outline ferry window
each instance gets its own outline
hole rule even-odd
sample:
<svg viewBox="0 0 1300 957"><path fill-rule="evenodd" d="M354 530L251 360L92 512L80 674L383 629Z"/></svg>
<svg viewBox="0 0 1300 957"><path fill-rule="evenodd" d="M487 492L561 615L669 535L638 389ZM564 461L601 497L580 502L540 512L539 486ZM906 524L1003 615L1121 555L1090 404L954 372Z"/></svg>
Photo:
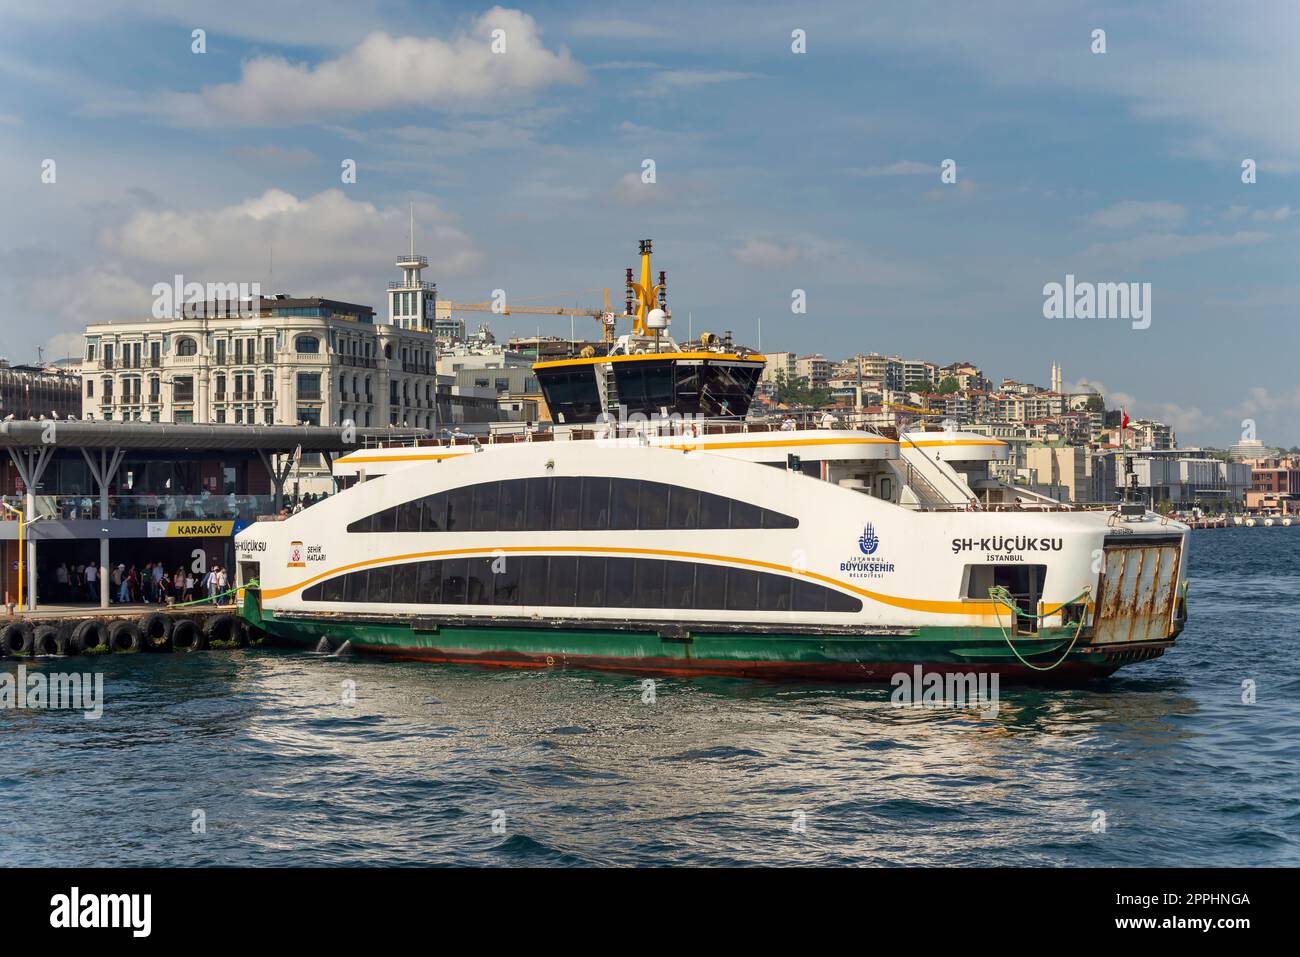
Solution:
<svg viewBox="0 0 1300 957"><path fill-rule="evenodd" d="M672 561L667 563L666 594L664 604L667 608L687 609L695 607L695 591L696 565L690 562Z"/></svg>
<svg viewBox="0 0 1300 957"><path fill-rule="evenodd" d="M492 604L494 600L494 585L492 580L493 576L491 567L493 558L473 557L467 560L467 593L466 604Z"/></svg>
<svg viewBox="0 0 1300 957"><path fill-rule="evenodd" d="M655 530L667 528L667 494L662 494L668 491L667 487L656 483L644 483L641 488L641 498L638 523L636 527L643 530Z"/></svg>
<svg viewBox="0 0 1300 957"><path fill-rule="evenodd" d="M549 530L551 526L551 483L546 479L538 480L534 479L527 482L527 489L526 530Z"/></svg>
<svg viewBox="0 0 1300 957"><path fill-rule="evenodd" d="M499 605L516 605L520 603L519 587L523 562L518 557L508 556L503 560L499 571L495 571L492 582L493 586L493 603Z"/></svg>
<svg viewBox="0 0 1300 957"><path fill-rule="evenodd" d="M345 589L345 600L349 603L362 603L367 601L367 571L353 572L346 576Z"/></svg>
<svg viewBox="0 0 1300 957"><path fill-rule="evenodd" d="M556 369L539 370L536 375L548 407L558 422L568 424L595 422L602 410L595 370L590 364L573 370L563 367Z"/></svg>
<svg viewBox="0 0 1300 957"><path fill-rule="evenodd" d="M442 561L442 594L441 599L443 604L464 604L466 599L466 578L468 570L468 561L463 558Z"/></svg>
<svg viewBox="0 0 1300 957"><path fill-rule="evenodd" d="M497 531L500 508L500 483L494 482L488 482L473 487L473 518L471 527L476 531Z"/></svg>
<svg viewBox="0 0 1300 957"><path fill-rule="evenodd" d="M422 531L443 531L447 529L446 518L446 498L445 493L437 493L427 497L423 501Z"/></svg>
<svg viewBox="0 0 1300 957"><path fill-rule="evenodd" d="M695 413L698 409L700 385L700 374L703 366L678 364L675 369L677 381L676 386L676 398L678 411L685 413Z"/></svg>
<svg viewBox="0 0 1300 957"><path fill-rule="evenodd" d="M421 565L417 563L407 563L394 567L390 602L402 604L409 604L417 602L417 583Z"/></svg>
<svg viewBox="0 0 1300 957"><path fill-rule="evenodd" d="M610 528L609 504L611 480L607 478L591 477L582 477L580 527L585 530L601 530Z"/></svg>
<svg viewBox="0 0 1300 957"><path fill-rule="evenodd" d="M392 585L393 569L391 565L369 569L367 601L373 603L387 603L392 601Z"/></svg>
<svg viewBox="0 0 1300 957"><path fill-rule="evenodd" d="M446 531L466 531L473 530L472 518L473 498L473 485L450 490L446 495L447 505Z"/></svg>
<svg viewBox="0 0 1300 957"><path fill-rule="evenodd" d="M760 527L761 517L759 507L739 500L733 500L731 504L731 518L729 528L753 528Z"/></svg>
<svg viewBox="0 0 1300 957"><path fill-rule="evenodd" d="M662 408L673 409L677 408L674 394L675 376L672 362L651 362L639 361L613 364L619 400L628 407L629 411L646 413L657 412Z"/></svg>
<svg viewBox="0 0 1300 957"><path fill-rule="evenodd" d="M700 495L700 508L699 527L706 529L721 529L730 527L730 500L722 496L702 491Z"/></svg>
<svg viewBox="0 0 1300 957"><path fill-rule="evenodd" d="M747 411L759 371L755 368L709 365L703 371L698 413L708 416L743 416Z"/></svg>
<svg viewBox="0 0 1300 957"><path fill-rule="evenodd" d="M798 527L798 520L793 517L767 509L760 509L762 516L761 523L763 528L768 529L793 528Z"/></svg>
<svg viewBox="0 0 1300 957"><path fill-rule="evenodd" d="M441 562L435 561L430 561L418 564L418 574L414 603L420 604L425 603L436 604L441 602Z"/></svg>
<svg viewBox="0 0 1300 957"><path fill-rule="evenodd" d="M420 500L413 500L398 507L397 514L396 530L400 532L421 532L421 517L422 509Z"/></svg>
<svg viewBox="0 0 1300 957"><path fill-rule="evenodd" d="M576 477L562 477L554 479L552 529L574 529L579 527L581 479Z"/></svg>
<svg viewBox="0 0 1300 957"><path fill-rule="evenodd" d="M337 576L326 581L315 587L319 589L320 600L336 602L344 600L344 588L346 576Z"/></svg>
<svg viewBox="0 0 1300 957"><path fill-rule="evenodd" d="M793 595L793 610L803 612L819 612L827 610L827 594L837 594L808 580L800 578L794 580ZM841 610L837 608L829 610Z"/></svg>
<svg viewBox="0 0 1300 957"><path fill-rule="evenodd" d="M634 570L634 605L638 607L658 608L664 606L665 562L661 560L636 560Z"/></svg>
<svg viewBox="0 0 1300 957"><path fill-rule="evenodd" d="M673 529L693 529L699 526L699 511L700 491L681 487L671 487L669 495L669 507L668 526Z"/></svg>
<svg viewBox="0 0 1300 957"><path fill-rule="evenodd" d="M524 529L525 501L525 480L521 479L501 481L500 490L498 527L500 531L515 531Z"/></svg>
<svg viewBox="0 0 1300 957"><path fill-rule="evenodd" d="M503 566L495 567L492 556L411 563L364 570L333 578L303 590L303 600L345 603L401 604L542 605L569 607L708 609L819 612L858 612L863 604L857 598L803 579L745 569L681 561L583 556L510 556ZM1029 579L1038 578L1037 571L1030 572Z"/></svg>
<svg viewBox="0 0 1300 957"><path fill-rule="evenodd" d="M640 483L624 480L617 480L612 483L610 529L636 529L638 505L640 493Z"/></svg>
<svg viewBox="0 0 1300 957"><path fill-rule="evenodd" d="M550 579L547 604L559 606L573 606L576 602L577 572L577 556L552 556L550 560Z"/></svg>
<svg viewBox="0 0 1300 957"><path fill-rule="evenodd" d="M783 576L767 574L759 574L758 609L766 611L786 611L791 609L791 595L793 580Z"/></svg>
<svg viewBox="0 0 1300 957"><path fill-rule="evenodd" d="M635 605L634 598L633 564L636 560L617 558L607 561L606 584L605 588L606 600L606 607L625 608Z"/></svg>
<svg viewBox="0 0 1300 957"><path fill-rule="evenodd" d="M711 493L658 482L621 478L591 477L540 477L478 484L441 492L386 509L348 524L348 532L437 531L494 531L631 530L755 528L783 529L799 527L796 517Z"/></svg>
<svg viewBox="0 0 1300 957"><path fill-rule="evenodd" d="M607 562L603 559L595 557L579 557L578 562L578 593L577 602L579 606L599 607L604 605Z"/></svg>
<svg viewBox="0 0 1300 957"><path fill-rule="evenodd" d="M521 559L520 595L521 605L547 605L547 587L549 568L549 558L545 556L535 556Z"/></svg>
<svg viewBox="0 0 1300 957"><path fill-rule="evenodd" d="M717 565L701 564L696 569L695 583L694 608L725 608L726 567Z"/></svg>
<svg viewBox="0 0 1300 957"><path fill-rule="evenodd" d="M726 606L727 610L754 610L757 606L758 582L758 572L735 568L728 568L727 573L727 585Z"/></svg>

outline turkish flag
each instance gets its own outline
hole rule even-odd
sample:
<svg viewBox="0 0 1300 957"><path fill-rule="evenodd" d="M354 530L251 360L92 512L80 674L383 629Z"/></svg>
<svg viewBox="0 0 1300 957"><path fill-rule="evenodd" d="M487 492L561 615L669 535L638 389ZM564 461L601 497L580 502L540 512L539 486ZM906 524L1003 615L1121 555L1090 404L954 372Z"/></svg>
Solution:
<svg viewBox="0 0 1300 957"><path fill-rule="evenodd" d="M1121 409L1121 429L1126 429L1130 420L1125 410Z"/></svg>

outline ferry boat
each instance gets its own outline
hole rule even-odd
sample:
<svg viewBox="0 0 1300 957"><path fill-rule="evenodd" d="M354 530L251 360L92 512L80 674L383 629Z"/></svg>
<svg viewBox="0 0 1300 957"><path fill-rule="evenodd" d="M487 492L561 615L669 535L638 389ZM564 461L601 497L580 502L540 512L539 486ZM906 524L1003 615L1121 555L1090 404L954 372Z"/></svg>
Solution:
<svg viewBox="0 0 1300 957"><path fill-rule="evenodd" d="M1187 527L1133 504L1086 509L1062 505L996 479L993 464L1008 457L1005 443L969 431L907 432L751 420L747 417L765 357L708 333L688 349L671 339L662 277L652 285L646 240L639 284L628 274L630 331L599 351L534 365L553 422L551 428L356 450L333 465L344 490L285 520L256 522L236 536L240 606L247 621L280 641L315 648L321 641L399 658L536 668L580 667L648 674L706 674L876 682L918 667L934 672L994 673L1011 680L1070 683L1109 675L1122 665L1156 657L1172 646L1185 621Z"/></svg>

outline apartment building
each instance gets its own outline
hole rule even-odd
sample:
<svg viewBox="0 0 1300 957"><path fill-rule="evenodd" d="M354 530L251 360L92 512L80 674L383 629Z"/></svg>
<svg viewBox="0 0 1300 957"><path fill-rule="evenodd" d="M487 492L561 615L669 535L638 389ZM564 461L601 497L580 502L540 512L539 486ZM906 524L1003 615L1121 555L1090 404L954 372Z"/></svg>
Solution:
<svg viewBox="0 0 1300 957"><path fill-rule="evenodd" d="M831 364L822 354L813 354L796 357L795 362L795 377L811 388L826 388L830 378Z"/></svg>

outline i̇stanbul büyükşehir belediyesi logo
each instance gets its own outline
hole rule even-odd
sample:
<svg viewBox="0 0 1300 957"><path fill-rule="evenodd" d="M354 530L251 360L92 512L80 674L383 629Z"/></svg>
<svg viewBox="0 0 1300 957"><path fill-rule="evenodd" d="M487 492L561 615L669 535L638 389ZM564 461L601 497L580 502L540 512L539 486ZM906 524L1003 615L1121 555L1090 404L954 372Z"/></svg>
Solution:
<svg viewBox="0 0 1300 957"><path fill-rule="evenodd" d="M882 558L874 557L880 545L880 538L871 522L864 526L863 531L858 540L859 554L841 562L840 571L846 573L849 578L879 578L895 570L894 564Z"/></svg>
<svg viewBox="0 0 1300 957"><path fill-rule="evenodd" d="M859 545L861 552L865 555L871 555L875 553L879 545L879 539L875 532L873 525L869 523L865 525L862 535L859 537Z"/></svg>

